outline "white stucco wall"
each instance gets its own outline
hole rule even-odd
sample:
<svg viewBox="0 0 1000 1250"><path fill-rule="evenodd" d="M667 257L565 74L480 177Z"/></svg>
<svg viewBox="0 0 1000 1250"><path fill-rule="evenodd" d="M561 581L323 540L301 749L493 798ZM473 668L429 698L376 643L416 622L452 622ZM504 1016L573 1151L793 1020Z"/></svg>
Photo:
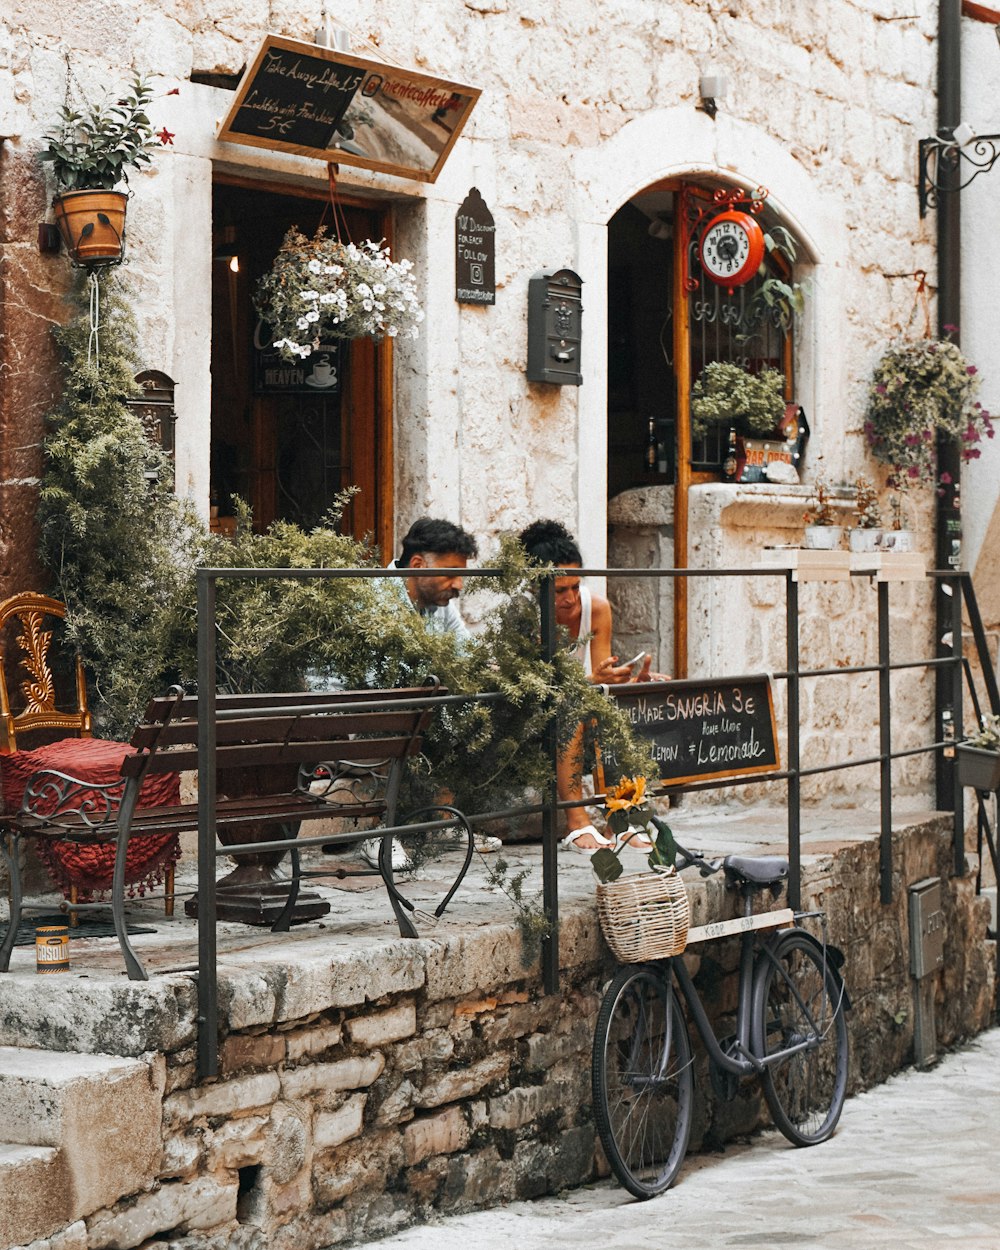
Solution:
<svg viewBox="0 0 1000 1250"><path fill-rule="evenodd" d="M997 196L1000 189L1000 166L980 176L962 192L962 274L963 286L961 335L963 349L981 370L983 382L980 398L990 412L1000 414L1000 301L996 298L1000 283L1000 255L997 248L998 215ZM1000 51L992 25L968 21L963 28L963 98L962 117L978 134L1000 133ZM1000 431L998 436L981 444L982 455L964 468L962 497L964 566L976 570L989 526L1000 499ZM991 566L994 579L998 570L995 561Z"/></svg>

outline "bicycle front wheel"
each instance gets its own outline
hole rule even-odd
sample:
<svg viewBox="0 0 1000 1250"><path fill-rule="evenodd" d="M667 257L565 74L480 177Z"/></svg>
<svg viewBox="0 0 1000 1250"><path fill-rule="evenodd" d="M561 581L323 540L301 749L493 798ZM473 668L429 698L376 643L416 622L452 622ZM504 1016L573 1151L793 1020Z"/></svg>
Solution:
<svg viewBox="0 0 1000 1250"><path fill-rule="evenodd" d="M619 1182L634 1196L646 1200L664 1191L673 1183L686 1152L691 1124L693 1087L690 1046L685 1021L671 980L652 967L621 967L607 989L598 1014L592 1053L592 1087L596 1125L610 1165Z"/></svg>
<svg viewBox="0 0 1000 1250"><path fill-rule="evenodd" d="M797 1146L818 1144L832 1135L840 1116L846 1093L848 1073L848 1045L843 990L821 947L805 933L791 932L774 946L763 950L754 989L755 1052L761 1058L799 1045L803 1048L765 1069L763 1076L764 1094L777 1128Z"/></svg>

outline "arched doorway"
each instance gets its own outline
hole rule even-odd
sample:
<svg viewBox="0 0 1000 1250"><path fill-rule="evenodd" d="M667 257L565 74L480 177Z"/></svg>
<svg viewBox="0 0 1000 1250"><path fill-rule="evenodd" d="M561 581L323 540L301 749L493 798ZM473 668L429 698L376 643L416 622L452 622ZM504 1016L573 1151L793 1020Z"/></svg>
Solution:
<svg viewBox="0 0 1000 1250"><path fill-rule="evenodd" d="M795 396L795 319L790 310L796 299L794 260L800 246L775 209L717 178L663 180L637 195L612 215L608 225L608 562L615 567L688 565L688 489L694 484L751 475L752 458L790 457L792 444L781 427L784 408L779 395L774 427L757 440L737 424L710 425L694 436L690 417L692 389L706 367L716 362L733 365L750 376L776 369L786 403ZM666 580L640 594L622 580L608 587L616 618L615 647L624 654L649 649L658 668L682 676L688 673L687 622L688 581L679 578L675 585ZM759 270L746 282L731 288L709 280L701 265L700 245L704 228L725 208L746 208L760 225L766 244Z"/></svg>
<svg viewBox="0 0 1000 1250"><path fill-rule="evenodd" d="M733 291L704 279L698 255L700 228L693 228L692 214L705 206L710 215L713 192L727 189L720 181L679 180L641 192L616 212L608 224L608 499L631 487L673 485L678 479L678 423L688 419L690 387L707 364L718 361L737 364L753 374L768 366L784 375L787 400L794 396L795 324L786 320L781 307L765 300L776 280L790 287L795 278L786 252L798 253L797 243L775 213L764 208L759 218L775 248L766 253L759 275ZM728 429L716 428L693 440L688 466L693 481L718 478L726 456ZM690 278L688 291L682 291L681 273Z"/></svg>

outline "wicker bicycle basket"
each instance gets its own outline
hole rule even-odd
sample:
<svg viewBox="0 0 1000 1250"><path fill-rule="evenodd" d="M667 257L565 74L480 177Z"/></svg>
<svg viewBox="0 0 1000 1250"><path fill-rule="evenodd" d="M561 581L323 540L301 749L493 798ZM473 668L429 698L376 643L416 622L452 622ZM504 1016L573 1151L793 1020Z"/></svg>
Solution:
<svg viewBox="0 0 1000 1250"><path fill-rule="evenodd" d="M666 871L646 872L624 876L611 883L597 885L598 912L603 933L610 948L620 962L629 963L678 955L685 949L690 917L688 898L684 883L673 868Z"/></svg>

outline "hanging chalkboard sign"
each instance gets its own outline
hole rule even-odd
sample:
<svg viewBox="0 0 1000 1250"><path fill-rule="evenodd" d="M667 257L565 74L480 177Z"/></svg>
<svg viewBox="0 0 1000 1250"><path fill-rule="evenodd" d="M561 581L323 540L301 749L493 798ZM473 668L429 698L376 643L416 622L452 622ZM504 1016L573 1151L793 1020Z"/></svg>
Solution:
<svg viewBox="0 0 1000 1250"><path fill-rule="evenodd" d="M477 188L473 187L459 208L456 217L456 300L461 303L495 305L495 227L494 218Z"/></svg>
<svg viewBox="0 0 1000 1250"><path fill-rule="evenodd" d="M773 772L780 768L770 679L765 674L710 681L688 680L664 683L628 684L603 687L616 700L638 734L650 739L662 782L669 785L713 778ZM608 781L620 772L613 754L605 749L601 755Z"/></svg>
<svg viewBox="0 0 1000 1250"><path fill-rule="evenodd" d="M314 44L268 35L242 78L233 103L219 129L218 139L344 163L430 182L435 180L480 94L479 89Z"/></svg>

